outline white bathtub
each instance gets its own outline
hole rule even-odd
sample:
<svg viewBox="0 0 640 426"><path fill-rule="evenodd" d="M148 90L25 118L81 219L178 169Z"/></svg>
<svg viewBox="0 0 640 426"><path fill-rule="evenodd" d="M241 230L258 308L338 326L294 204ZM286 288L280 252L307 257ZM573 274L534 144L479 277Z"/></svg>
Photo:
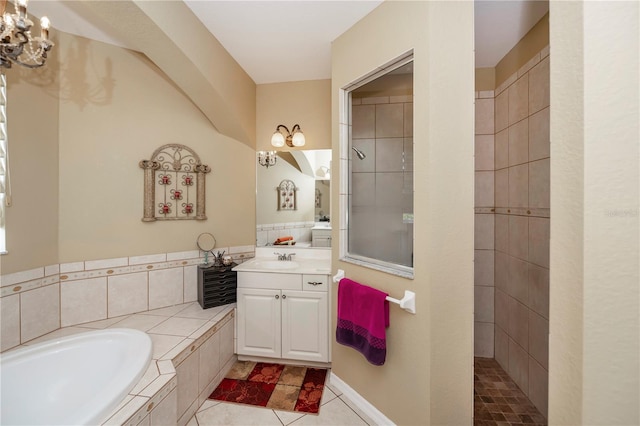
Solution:
<svg viewBox="0 0 640 426"><path fill-rule="evenodd" d="M129 329L108 329L78 334L14 350L0 355L1 392L0 421L2 425L93 425L102 423L137 383L145 372L151 359L152 345L150 337L145 332Z"/></svg>

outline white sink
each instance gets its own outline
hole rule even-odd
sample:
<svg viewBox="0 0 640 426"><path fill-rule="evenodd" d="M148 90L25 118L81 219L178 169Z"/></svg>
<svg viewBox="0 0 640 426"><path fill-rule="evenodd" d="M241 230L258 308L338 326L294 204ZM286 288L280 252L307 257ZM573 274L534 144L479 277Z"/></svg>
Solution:
<svg viewBox="0 0 640 426"><path fill-rule="evenodd" d="M265 261L259 261L255 263L255 268L261 268L271 270L286 270L295 269L301 266L297 262L293 261L263 260Z"/></svg>

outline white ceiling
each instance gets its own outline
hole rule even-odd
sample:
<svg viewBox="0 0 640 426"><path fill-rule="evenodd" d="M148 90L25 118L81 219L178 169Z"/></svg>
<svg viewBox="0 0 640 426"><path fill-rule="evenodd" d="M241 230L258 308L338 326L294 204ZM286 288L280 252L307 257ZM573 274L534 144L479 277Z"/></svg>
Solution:
<svg viewBox="0 0 640 426"><path fill-rule="evenodd" d="M330 78L331 67L330 62L331 42L380 4L382 0L364 1L269 1L246 1L242 0L226 1L185 0L187 5L257 84ZM548 0L475 0L476 67L493 67L528 31L548 10ZM38 18L46 14L51 20L53 27L59 30L116 45L127 47L110 28L90 16L80 16L61 1L55 0L32 0L29 4L29 12Z"/></svg>
<svg viewBox="0 0 640 426"><path fill-rule="evenodd" d="M185 0L187 5L257 84L290 81L328 79L331 74L331 42L378 6L382 0L370 1L203 1Z"/></svg>

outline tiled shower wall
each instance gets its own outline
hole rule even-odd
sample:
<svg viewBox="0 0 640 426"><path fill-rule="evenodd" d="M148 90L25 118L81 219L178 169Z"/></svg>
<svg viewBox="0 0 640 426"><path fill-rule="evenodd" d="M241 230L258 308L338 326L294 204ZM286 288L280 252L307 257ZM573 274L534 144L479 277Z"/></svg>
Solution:
<svg viewBox="0 0 640 426"><path fill-rule="evenodd" d="M367 157L361 161L354 152L351 152L351 172L349 238L349 252L406 265L411 265L413 242L413 223L403 223L403 213L413 213L413 96L385 96L356 99L352 99L352 146L362 151Z"/></svg>
<svg viewBox="0 0 640 426"><path fill-rule="evenodd" d="M479 92L476 101L476 218L475 301L475 354L489 358L492 354L546 418L547 412L548 378L549 284L549 223L550 219L549 190L550 177L549 104L549 47L537 54L494 91L495 99L488 99L490 92ZM488 329L491 321L495 322L493 335ZM493 150L493 165L489 158Z"/></svg>
<svg viewBox="0 0 640 426"><path fill-rule="evenodd" d="M475 249L474 276L474 356L494 358L494 227L495 221L494 204L494 91L481 91L476 93L475 108L476 119L475 130Z"/></svg>
<svg viewBox="0 0 640 426"><path fill-rule="evenodd" d="M0 313L1 317L0 350L4 351L63 327L156 309L197 300L197 265L202 263L201 252L191 251L57 264L0 276ZM254 245L215 249L230 254L237 263L254 256Z"/></svg>

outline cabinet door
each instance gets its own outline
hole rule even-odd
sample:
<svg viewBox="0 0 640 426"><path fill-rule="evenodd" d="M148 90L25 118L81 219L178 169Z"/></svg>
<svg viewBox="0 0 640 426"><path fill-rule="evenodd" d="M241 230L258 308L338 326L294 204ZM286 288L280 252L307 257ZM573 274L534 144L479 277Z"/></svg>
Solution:
<svg viewBox="0 0 640 426"><path fill-rule="evenodd" d="M237 293L238 354L268 357L281 357L281 292L278 290L260 289L238 288Z"/></svg>
<svg viewBox="0 0 640 426"><path fill-rule="evenodd" d="M323 362L328 362L328 304L327 293L308 291L295 291L290 290L282 292L282 358Z"/></svg>

